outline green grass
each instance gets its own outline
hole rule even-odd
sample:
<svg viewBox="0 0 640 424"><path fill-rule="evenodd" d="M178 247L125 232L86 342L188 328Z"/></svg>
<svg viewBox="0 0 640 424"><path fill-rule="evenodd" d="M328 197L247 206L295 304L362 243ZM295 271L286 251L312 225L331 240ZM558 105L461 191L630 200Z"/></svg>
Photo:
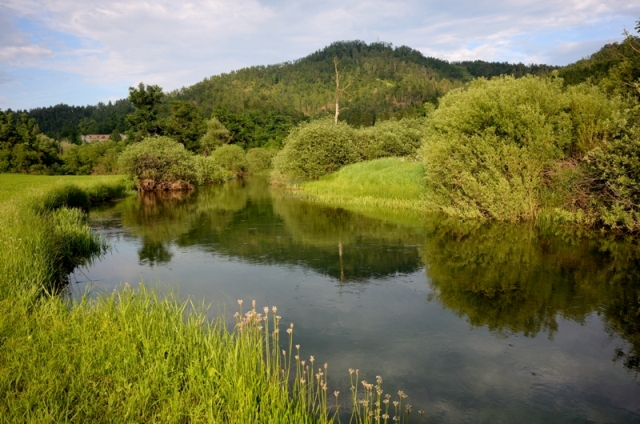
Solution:
<svg viewBox="0 0 640 424"><path fill-rule="evenodd" d="M98 184L112 184L120 181L125 177L115 175L93 176L49 176L18 174L0 174L0 201L5 201L14 197L31 196L40 190L46 190L56 185L73 184L82 187L89 187Z"/></svg>
<svg viewBox="0 0 640 424"><path fill-rule="evenodd" d="M256 311L255 302L247 314L237 313L235 330L229 331L224 320L207 321L204 306L198 307L170 296L161 299L155 292L142 286L137 291L127 286L120 291L71 303L68 297L57 295L67 272L105 247L90 231L83 208L123 196L130 190L130 185L118 177L34 177L19 175L0 175L2 202L0 206L0 422L44 423L49 422L129 422L322 423L335 421L338 395L327 388L327 367L302 358L299 348L293 343L293 325L282 326L275 310ZM356 372L351 399L352 423L374 423L371 414L382 415L386 410L372 406L377 395L372 384L360 386ZM399 407L396 412L404 423L408 418ZM359 398L367 399L367 404L356 403Z"/></svg>
<svg viewBox="0 0 640 424"><path fill-rule="evenodd" d="M333 206L344 207L352 210L371 213L377 211L384 214L392 211L417 215L429 211L428 204L423 200L424 190L424 171L423 164L418 162L412 162L402 158L384 158L346 166L332 174L327 175L316 181L304 183L301 187L302 196L309 200Z"/></svg>

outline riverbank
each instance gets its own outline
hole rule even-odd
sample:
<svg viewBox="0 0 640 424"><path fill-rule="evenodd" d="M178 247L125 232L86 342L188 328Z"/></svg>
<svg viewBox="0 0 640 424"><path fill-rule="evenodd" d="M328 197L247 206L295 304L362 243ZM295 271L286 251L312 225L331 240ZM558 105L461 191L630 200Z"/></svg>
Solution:
<svg viewBox="0 0 640 424"><path fill-rule="evenodd" d="M292 397L287 385L288 373L281 377L281 355L273 340L279 335L260 331L262 325L273 328L274 323L260 322L255 311L239 322L247 330L228 332L222 320L211 323L205 319L203 311L171 297L161 299L153 292L142 287L136 290L127 287L116 293L70 304L66 297L58 295L67 272L105 250L105 245L90 232L83 209L127 195L129 184L119 177L30 177L19 175L0 175L0 317L0 416L7 422L257 422L299 423L315 422L326 413L326 409L314 409L323 396L307 397L313 390L300 386ZM287 359L291 361L291 346L289 342Z"/></svg>

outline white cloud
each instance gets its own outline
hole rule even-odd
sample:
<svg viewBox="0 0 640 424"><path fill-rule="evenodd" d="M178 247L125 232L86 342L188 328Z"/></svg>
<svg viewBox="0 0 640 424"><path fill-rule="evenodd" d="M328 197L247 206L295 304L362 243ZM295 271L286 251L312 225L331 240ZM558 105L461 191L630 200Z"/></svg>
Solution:
<svg viewBox="0 0 640 424"><path fill-rule="evenodd" d="M131 85L141 81L158 84L169 90L194 83L207 76L246 66L275 63L299 58L338 40L360 39L370 42L378 39L416 48L426 54L451 60L482 59L486 60L566 63L578 59L586 46L599 45L621 34L620 22L632 23L634 16L640 17L640 6L628 1L569 0L561 3L541 0L499 1L482 0L465 2L408 0L401 1L361 0L347 2L335 0L317 1L252 0L122 1L108 2L92 0L4 0L0 12L0 66L28 66L76 75L86 83ZM543 40L550 34L558 34L578 28L585 33L567 40ZM615 32L602 30L611 24Z"/></svg>

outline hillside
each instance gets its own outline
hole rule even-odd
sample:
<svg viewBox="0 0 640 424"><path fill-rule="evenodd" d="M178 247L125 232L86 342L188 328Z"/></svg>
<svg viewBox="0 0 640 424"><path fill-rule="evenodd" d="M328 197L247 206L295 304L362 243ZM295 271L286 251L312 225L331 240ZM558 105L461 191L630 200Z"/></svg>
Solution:
<svg viewBox="0 0 640 424"><path fill-rule="evenodd" d="M275 65L250 67L208 78L190 87L183 88L172 93L177 99L193 101L208 115L217 107L224 107L235 113L244 113L254 110L269 111L293 117L313 117L333 113L335 109L335 77L334 58L338 58L338 68L342 76L341 86L347 88L340 99L341 109L340 118L355 126L371 125L377 121L397 117L420 114L425 102L434 102L448 91L478 76L490 76L515 72L520 76L524 74L548 72L549 67L517 65L484 62L480 61L453 63L443 60L424 56L418 51L406 46L394 47L389 43L379 42L368 44L361 41L340 41L298 60Z"/></svg>
<svg viewBox="0 0 640 424"><path fill-rule="evenodd" d="M378 120L422 114L424 102L434 102L448 91L478 77L490 77L506 74L518 77L528 74L545 74L556 68L545 65L528 65L478 61L452 62L425 56L418 51L406 46L394 47L390 43L378 42L368 44L362 41L340 41L296 61L266 66L256 66L209 77L198 83L169 93L166 100L183 100L196 105L202 117L209 118L216 108L216 113L227 126L235 124L230 121L246 120L256 123L256 131L272 133L267 127L277 126L286 128L303 120L334 113L335 108L335 77L334 58L338 58L338 68L342 76L342 87L346 89L340 98L341 110L340 118L355 126L370 126ZM71 106L63 104L24 111L38 123L42 132L58 140L66 138L75 140L81 132L89 129L101 133L124 132L128 126L124 118L132 109L132 105L125 98L112 104L91 106Z"/></svg>

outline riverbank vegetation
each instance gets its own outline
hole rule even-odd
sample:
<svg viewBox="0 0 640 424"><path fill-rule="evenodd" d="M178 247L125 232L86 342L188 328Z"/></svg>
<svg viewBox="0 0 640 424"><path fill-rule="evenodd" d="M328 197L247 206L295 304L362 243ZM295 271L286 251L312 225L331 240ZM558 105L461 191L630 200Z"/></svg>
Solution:
<svg viewBox="0 0 640 424"><path fill-rule="evenodd" d="M314 357L303 358L301 349L293 341L294 325L282 321L275 308L243 307L241 300L232 331L222 318L213 321L207 320L205 306L182 301L170 295L161 298L143 285L136 289L126 286L114 293L86 296L78 301L71 300L64 292L67 273L106 250L105 244L93 234L86 223L85 210L91 206L127 196L131 185L120 177L38 177L0 174L2 202L0 220L0 338L0 415L6 422L246 422L319 423L334 422L340 412L340 395L327 387L328 365L316 363ZM404 423L409 417L402 407L384 409L372 386L361 380L357 371L350 374L355 388L347 402L353 423L370 422L370 413L396 415ZM407 396L402 394L396 397L401 406ZM367 404L356 403L361 398L368 400ZM379 378L376 388L382 388Z"/></svg>
<svg viewBox="0 0 640 424"><path fill-rule="evenodd" d="M242 322L257 323L243 332L228 332L222 320L210 324L198 312L186 312L187 305L172 298L160 299L151 291L126 289L115 294L89 299L70 305L65 296L56 296L68 272L105 248L86 225L84 213L78 208L124 196L128 187L120 177L103 183L83 180L81 185L60 184L40 176L35 191L25 194L16 186L26 180L13 182L11 175L2 175L0 186L4 189L0 233L0 340L0 415L8 422L153 422L316 422L325 410L314 409L323 391L312 391L307 403L291 399L286 382L280 375L281 357L278 343L272 341L267 350L271 363L265 362L263 341L272 337L270 331L258 332L256 313L243 316ZM297 385L302 390L313 390L309 385Z"/></svg>

